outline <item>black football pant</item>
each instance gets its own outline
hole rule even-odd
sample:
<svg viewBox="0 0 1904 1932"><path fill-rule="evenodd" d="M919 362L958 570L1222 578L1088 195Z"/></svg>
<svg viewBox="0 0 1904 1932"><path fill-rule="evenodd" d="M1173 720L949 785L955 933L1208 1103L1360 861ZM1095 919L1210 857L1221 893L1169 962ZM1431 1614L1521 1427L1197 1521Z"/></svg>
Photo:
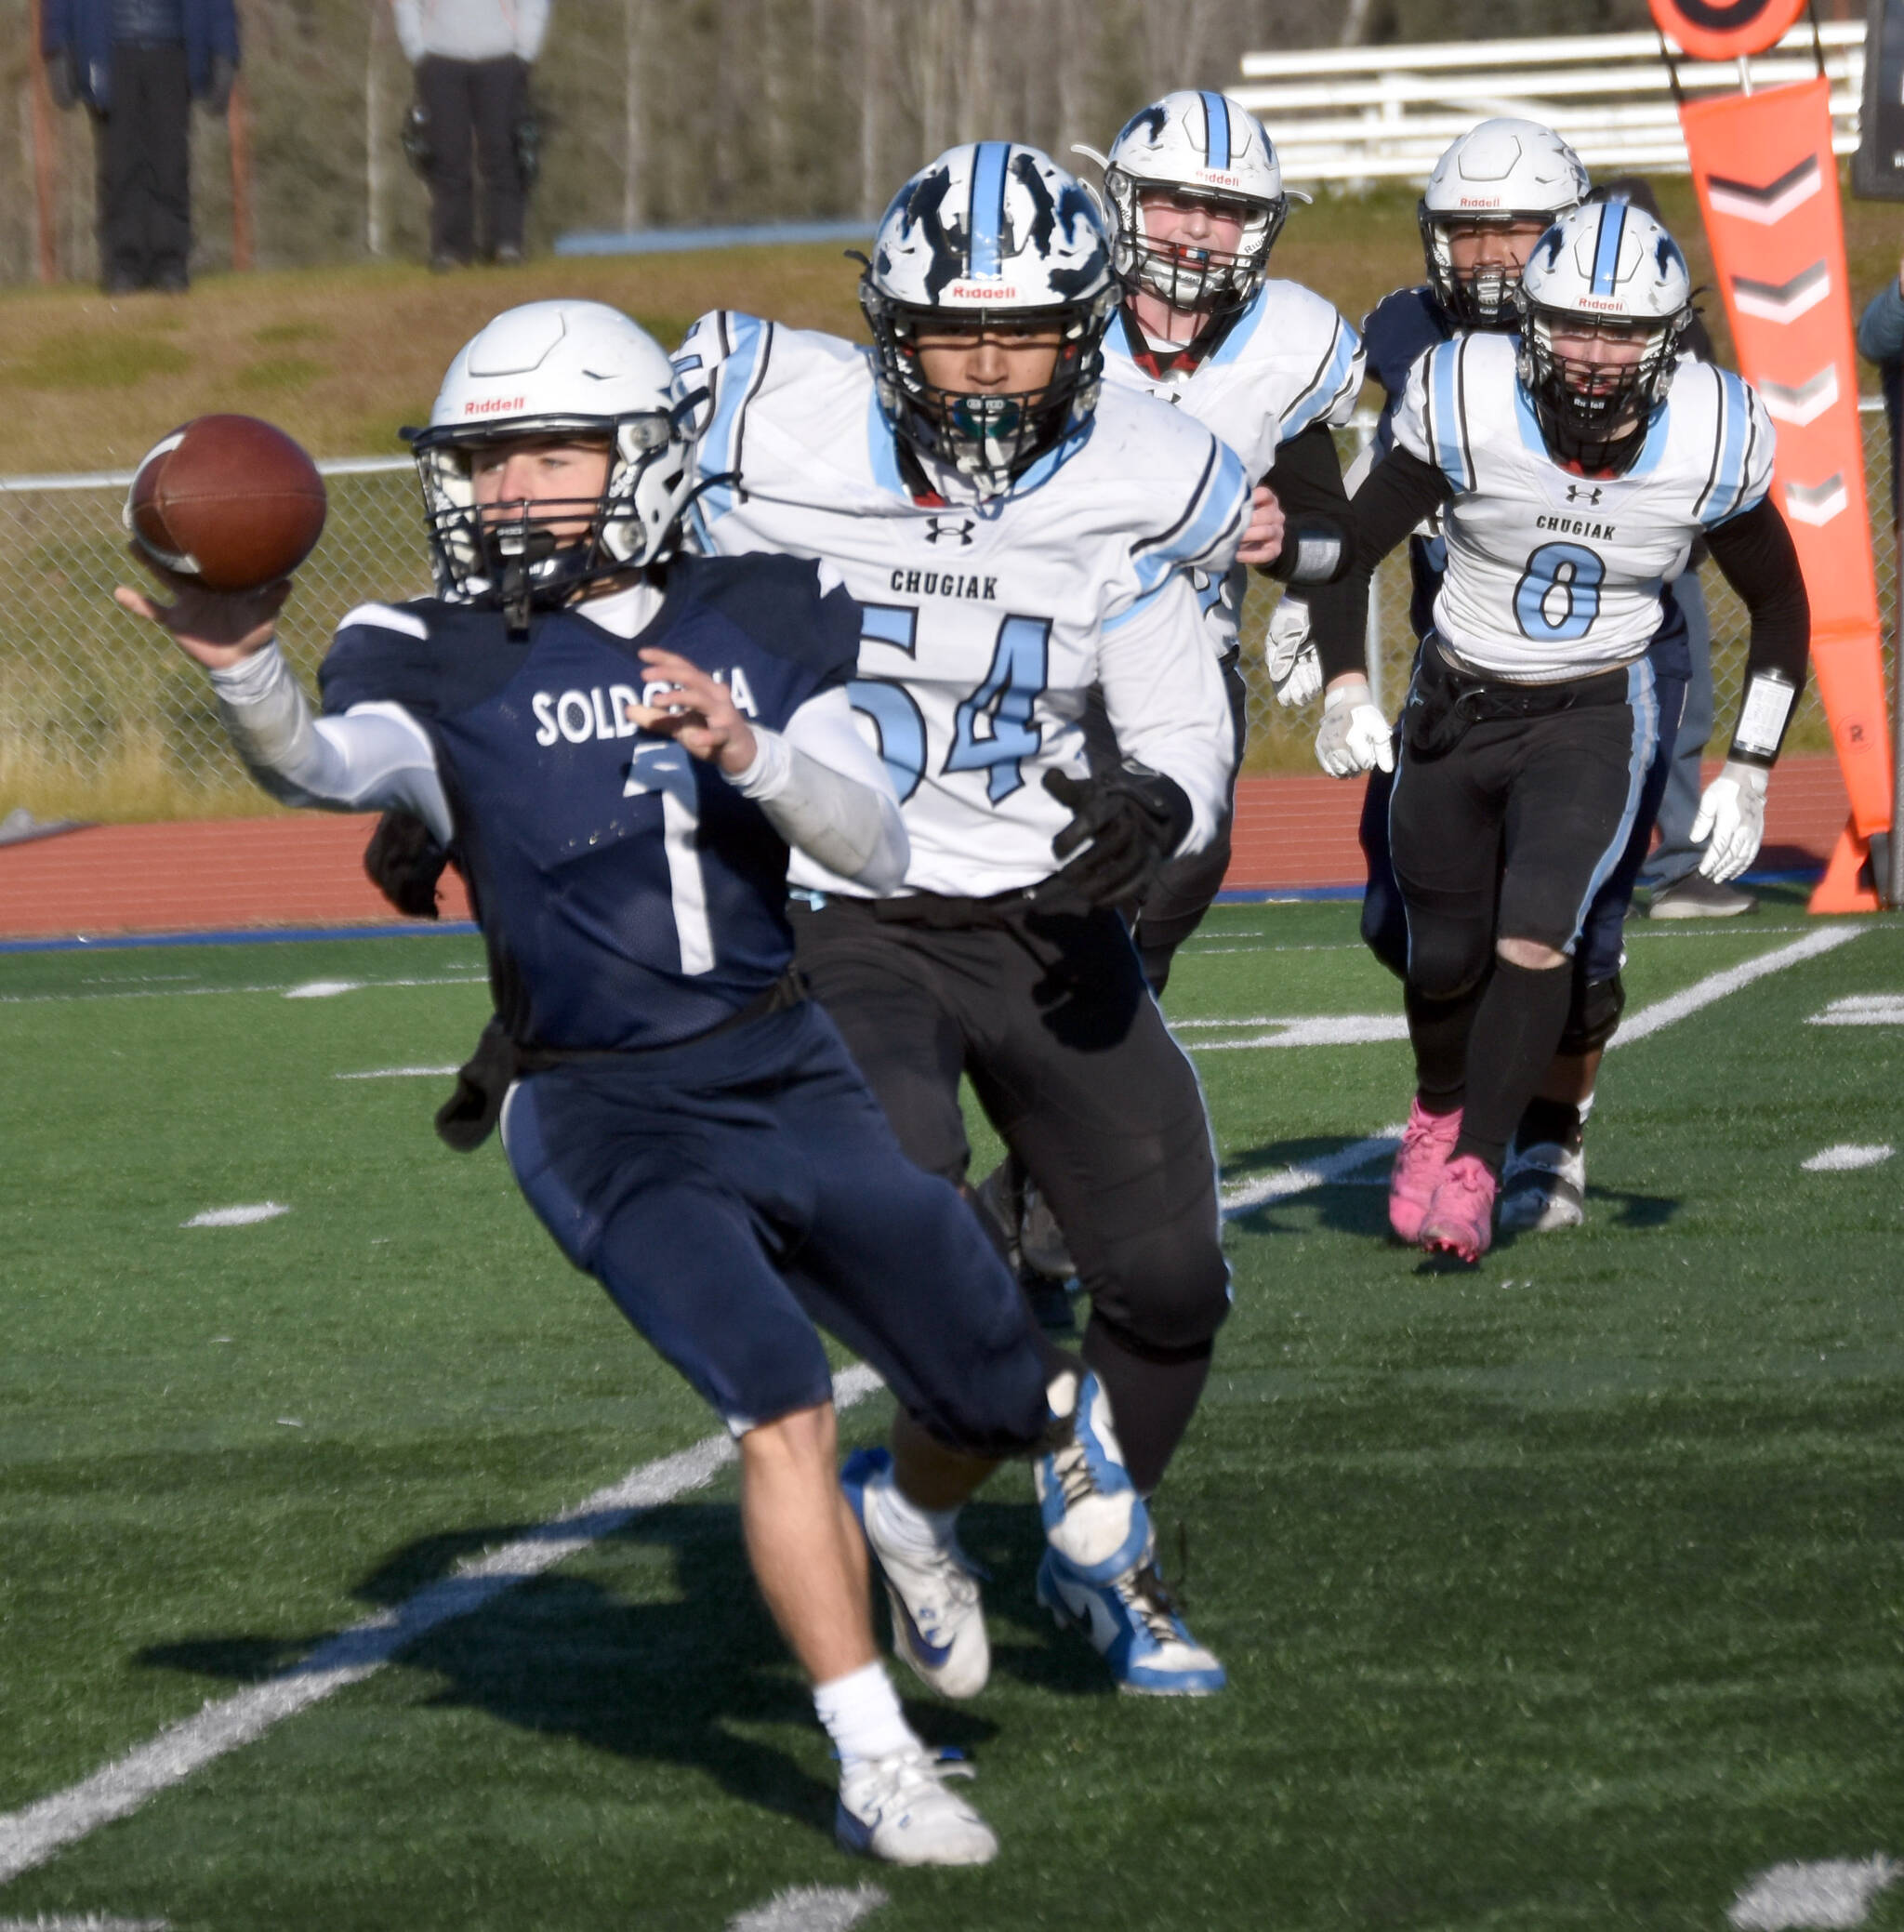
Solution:
<svg viewBox="0 0 1904 1932"><path fill-rule="evenodd" d="M1210 1129L1195 1071L1166 1028L1122 921L1108 909L1082 917L1038 914L1016 894L1001 902L916 897L877 902L828 896L817 907L793 903L797 958L914 1162L963 1186L971 1157L959 1101L964 1074L992 1123L1029 1172L1055 1213L1093 1309L1081 1352L1107 1388L1133 1479L1146 1492L1156 1487L1193 1414L1229 1302Z"/></svg>
<svg viewBox="0 0 1904 1932"><path fill-rule="evenodd" d="M1231 861L1236 781L1247 737L1248 686L1240 668L1238 651L1233 649L1222 659L1222 671L1232 717L1235 752L1227 805L1211 842L1203 851L1166 863L1131 917L1132 935L1152 993L1161 997L1167 986L1175 952L1198 926L1221 890ZM1091 764L1115 764L1121 758L1099 689L1091 688L1082 723Z"/></svg>
<svg viewBox="0 0 1904 1932"><path fill-rule="evenodd" d="M430 159L429 179L431 196L430 258L467 263L477 257L474 178L479 169L483 179L483 253L488 257L504 248L522 250L527 200L515 150L515 128L527 105L528 67L514 57L483 61L460 61L430 55L416 69L417 97L427 117Z"/></svg>
<svg viewBox="0 0 1904 1932"><path fill-rule="evenodd" d="M1592 904L1628 849L1659 734L1658 701L1651 667L1644 661L1580 685L1580 707L1527 716L1486 718L1471 724L1449 749L1425 757L1405 736L1390 799L1390 848L1408 914L1407 997L1420 1088L1425 1101L1465 1106L1460 1152L1477 1154L1498 1169L1514 1129L1558 1046L1571 1002L1571 970L1496 967L1496 941L1517 937L1572 956Z"/></svg>
<svg viewBox="0 0 1904 1932"><path fill-rule="evenodd" d="M192 242L189 158L190 85L185 48L180 45L120 45L112 47L111 110L94 115L100 285L108 292L152 287L183 289L187 285Z"/></svg>

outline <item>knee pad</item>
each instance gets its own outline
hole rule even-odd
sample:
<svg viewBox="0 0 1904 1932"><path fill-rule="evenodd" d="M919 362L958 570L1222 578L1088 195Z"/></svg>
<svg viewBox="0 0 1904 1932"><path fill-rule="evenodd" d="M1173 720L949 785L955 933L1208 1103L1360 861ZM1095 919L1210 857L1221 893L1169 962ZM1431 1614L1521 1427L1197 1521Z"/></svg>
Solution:
<svg viewBox="0 0 1904 1932"><path fill-rule="evenodd" d="M1484 981L1493 963L1493 947L1486 933L1478 935L1480 946L1471 943L1471 935L1453 932L1436 933L1433 929L1412 933L1408 958L1408 986L1430 1000L1445 1001L1459 999L1471 992Z"/></svg>
<svg viewBox="0 0 1904 1932"><path fill-rule="evenodd" d="M1622 978L1617 971L1609 979L1587 981L1577 978L1573 989L1573 999L1558 1049L1561 1053L1578 1055L1604 1048L1611 1040L1627 1000Z"/></svg>
<svg viewBox="0 0 1904 1932"><path fill-rule="evenodd" d="M1181 1229L1170 1229L1148 1238L1119 1242L1106 1257L1111 1281L1091 1284L1094 1317L1104 1322L1137 1355L1163 1361L1188 1359L1208 1349L1231 1310L1230 1275L1216 1237L1205 1242L1183 1240Z"/></svg>

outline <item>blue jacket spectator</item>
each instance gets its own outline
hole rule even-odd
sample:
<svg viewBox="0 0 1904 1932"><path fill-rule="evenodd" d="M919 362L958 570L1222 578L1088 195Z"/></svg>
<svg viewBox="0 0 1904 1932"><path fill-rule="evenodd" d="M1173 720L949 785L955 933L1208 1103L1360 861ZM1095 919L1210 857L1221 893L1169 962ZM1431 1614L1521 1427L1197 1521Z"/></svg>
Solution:
<svg viewBox="0 0 1904 1932"><path fill-rule="evenodd" d="M181 294L188 286L192 244L189 113L194 98L214 115L224 114L239 61L239 32L234 0L44 0L41 46L49 90L62 108L83 101L93 123L97 157L98 230L100 284L108 295L147 288Z"/></svg>
<svg viewBox="0 0 1904 1932"><path fill-rule="evenodd" d="M44 0L42 47L57 96L63 105L75 99L99 112L111 112L114 42L142 44L175 37L183 43L191 94L219 112L223 105L215 96L228 90L239 61L239 27L233 0ZM64 63L70 81L62 89L56 70ZM178 24L171 34L163 31L173 20ZM150 23L132 17L152 14Z"/></svg>
<svg viewBox="0 0 1904 1932"><path fill-rule="evenodd" d="M1904 417L1904 269L1898 277L1888 282L1865 308L1857 329L1857 346L1861 354L1878 365L1889 431L1891 462L1891 507L1894 524L1901 523L1899 461L1900 417Z"/></svg>

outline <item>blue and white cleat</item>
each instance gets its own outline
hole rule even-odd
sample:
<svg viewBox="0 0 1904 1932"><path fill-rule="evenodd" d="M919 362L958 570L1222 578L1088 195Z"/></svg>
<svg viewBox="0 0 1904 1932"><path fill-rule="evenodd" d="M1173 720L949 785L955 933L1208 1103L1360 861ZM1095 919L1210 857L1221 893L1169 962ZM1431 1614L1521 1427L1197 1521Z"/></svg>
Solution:
<svg viewBox="0 0 1904 1932"><path fill-rule="evenodd" d="M1047 1394L1052 1418L1053 1444L1034 1462L1033 1472L1047 1543L1074 1577L1091 1583L1109 1582L1140 1563L1152 1537L1147 1507L1130 1481L1115 1431L1109 1399L1093 1372L1066 1368L1051 1383Z"/></svg>
<svg viewBox="0 0 1904 1932"><path fill-rule="evenodd" d="M1213 1695L1226 1687L1226 1674L1219 1661L1189 1634L1145 1553L1144 1562L1108 1583L1095 1584L1077 1575L1055 1551L1047 1550L1037 1576L1037 1596L1061 1627L1076 1623L1105 1660L1120 1692L1158 1696L1197 1697Z"/></svg>
<svg viewBox="0 0 1904 1932"><path fill-rule="evenodd" d="M903 1865L968 1866L988 1863L998 1854L998 1839L980 1815L945 1785L948 1778L972 1777L972 1769L953 1753L933 1754L918 1746L882 1759L857 1763L842 1771L836 1814L836 1841L842 1849Z"/></svg>
<svg viewBox="0 0 1904 1932"><path fill-rule="evenodd" d="M978 1581L955 1539L944 1545L919 1547L919 1540L898 1537L890 1519L892 1490L892 1458L884 1448L856 1450L841 1467L840 1485L858 1520L890 1605L894 1652L932 1688L950 1699L974 1698L985 1687L989 1674L989 1650Z"/></svg>

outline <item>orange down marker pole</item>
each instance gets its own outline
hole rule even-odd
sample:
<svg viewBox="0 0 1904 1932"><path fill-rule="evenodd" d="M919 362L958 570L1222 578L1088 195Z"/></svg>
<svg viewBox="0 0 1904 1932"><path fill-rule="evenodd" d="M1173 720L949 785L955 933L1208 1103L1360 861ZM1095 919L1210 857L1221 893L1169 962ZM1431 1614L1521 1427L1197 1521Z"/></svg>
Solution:
<svg viewBox="0 0 1904 1932"><path fill-rule="evenodd" d="M1814 913L1871 910L1881 902L1858 878L1872 836L1890 825L1892 775L1877 589L1865 484L1847 269L1826 79L1681 103L1680 115L1740 370L1759 391L1778 429L1774 487L1797 549L1811 606L1813 665L1851 803L1852 818L1809 905ZM1740 57L1772 46L1803 7L1785 0L1726 7L1651 0L1656 20L1686 51L1711 60Z"/></svg>

